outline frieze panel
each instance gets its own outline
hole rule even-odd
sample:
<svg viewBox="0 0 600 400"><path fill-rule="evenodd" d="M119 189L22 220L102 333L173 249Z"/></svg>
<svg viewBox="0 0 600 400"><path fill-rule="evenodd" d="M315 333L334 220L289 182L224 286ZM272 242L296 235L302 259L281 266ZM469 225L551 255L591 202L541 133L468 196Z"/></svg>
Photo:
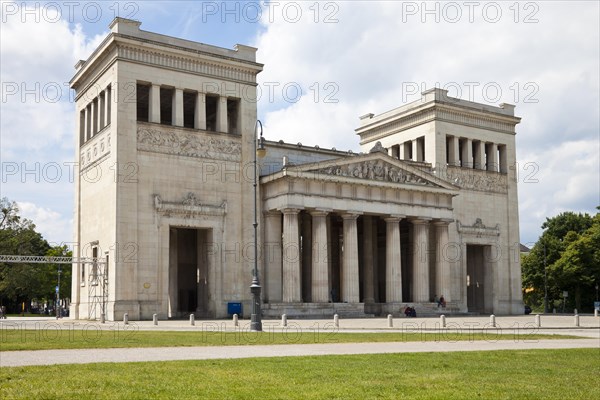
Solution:
<svg viewBox="0 0 600 400"><path fill-rule="evenodd" d="M508 193L508 186L507 175L488 171L469 168L453 167L449 166L440 171L440 177L461 188L470 190L500 193Z"/></svg>
<svg viewBox="0 0 600 400"><path fill-rule="evenodd" d="M190 192L178 201L163 201L159 194L154 195L154 202L155 210L162 215L169 216L173 214L188 216L199 216L203 215L208 216L224 216L227 212L227 203L225 200L219 205L202 204L194 193Z"/></svg>
<svg viewBox="0 0 600 400"><path fill-rule="evenodd" d="M184 132L172 129L143 126L138 125L137 136L137 146L138 150L192 157L223 160L228 161L239 162L241 158L241 142L237 141L214 137L207 137L197 133L192 133Z"/></svg>
<svg viewBox="0 0 600 400"><path fill-rule="evenodd" d="M366 161L359 163L354 163L346 165L336 165L313 171L317 174L331 175L338 176L383 181L395 183L400 183L425 186L434 187L438 186L420 177L406 171L398 167L391 165L380 160L375 161Z"/></svg>
<svg viewBox="0 0 600 400"><path fill-rule="evenodd" d="M456 222L457 229L459 233L464 234L470 235L478 237L487 236L500 236L500 226L501 225L497 224L493 227L488 227L484 225L481 218L476 218L474 225L464 225L459 221Z"/></svg>
<svg viewBox="0 0 600 400"><path fill-rule="evenodd" d="M88 168L97 161L110 153L111 145L111 137L107 130L99 133L81 147L80 152L80 170L82 171Z"/></svg>

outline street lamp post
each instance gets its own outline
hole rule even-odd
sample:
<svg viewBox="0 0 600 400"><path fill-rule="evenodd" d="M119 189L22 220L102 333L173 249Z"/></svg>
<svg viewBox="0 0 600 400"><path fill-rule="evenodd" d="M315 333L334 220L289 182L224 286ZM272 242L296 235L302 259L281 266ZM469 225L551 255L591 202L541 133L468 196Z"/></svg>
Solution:
<svg viewBox="0 0 600 400"><path fill-rule="evenodd" d="M251 284L250 289L252 296L252 308L250 329L257 332L262 331L261 312L261 288L258 275L258 243L257 230L258 226L257 203L257 183L258 179L257 162L257 157L264 157L266 150L264 146L263 129L261 121L257 120L254 133L255 146L254 157L254 180L253 184L254 192L254 221L253 225L254 229L254 263L252 283ZM258 127L260 127L260 136L258 136Z"/></svg>
<svg viewBox="0 0 600 400"><path fill-rule="evenodd" d="M60 293L59 295L60 289L60 276L62 271L61 268L60 263L58 266L58 279L56 289L56 302L55 306L56 312L56 318L57 320L61 316L60 311Z"/></svg>
<svg viewBox="0 0 600 400"><path fill-rule="evenodd" d="M544 313L549 313L548 304L548 299L547 282L547 278L546 257L546 248L545 244L543 244L544 258L544 294L545 292L544 301Z"/></svg>

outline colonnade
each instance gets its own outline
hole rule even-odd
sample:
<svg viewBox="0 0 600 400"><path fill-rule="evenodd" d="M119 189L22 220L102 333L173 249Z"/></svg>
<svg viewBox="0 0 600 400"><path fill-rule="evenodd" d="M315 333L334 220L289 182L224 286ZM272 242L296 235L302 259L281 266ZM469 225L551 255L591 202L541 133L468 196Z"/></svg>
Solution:
<svg viewBox="0 0 600 400"><path fill-rule="evenodd" d="M298 303L304 302L321 303L336 301L351 303L366 303L377 302L376 287L381 283L375 259L378 248L375 218L381 218L385 223L385 285L385 303L418 302L431 302L434 294L444 294L446 300L450 301L450 262L444 255L448 246L448 226L451 220L399 215L374 216L353 212L334 213L327 210L302 210L298 208L286 208L281 210L265 213L265 247L271 249L264 259L265 291L265 300L269 302ZM334 238L331 233L332 227L329 216L341 217L342 244L339 259L339 279L340 297L332 295L333 281ZM412 253L411 257L402 257L401 233L400 228L402 220L407 220L412 227L408 247ZM403 279L411 287L411 294L403 293ZM302 217L310 217L310 225L301 223ZM363 255L359 258L359 239ZM362 230L360 235L358 223L360 217ZM411 266L401 264L410 259Z"/></svg>

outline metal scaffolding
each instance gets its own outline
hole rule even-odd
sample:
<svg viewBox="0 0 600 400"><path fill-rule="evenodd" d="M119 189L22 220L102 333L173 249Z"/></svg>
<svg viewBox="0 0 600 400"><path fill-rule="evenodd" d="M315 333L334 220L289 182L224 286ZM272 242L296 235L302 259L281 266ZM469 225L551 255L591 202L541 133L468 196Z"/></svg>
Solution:
<svg viewBox="0 0 600 400"><path fill-rule="evenodd" d="M0 262L9 263L49 264L81 264L84 269L86 263L92 266L91 272L88 276L88 319L101 319L102 315L106 316L106 306L108 298L108 275L107 260L102 258L84 257L79 258L75 257L68 257L9 255L0 255Z"/></svg>

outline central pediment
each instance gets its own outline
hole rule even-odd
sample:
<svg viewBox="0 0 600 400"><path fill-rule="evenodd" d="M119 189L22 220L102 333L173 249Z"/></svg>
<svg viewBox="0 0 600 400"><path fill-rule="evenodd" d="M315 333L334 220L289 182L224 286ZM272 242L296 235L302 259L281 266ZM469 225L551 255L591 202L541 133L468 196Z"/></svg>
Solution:
<svg viewBox="0 0 600 400"><path fill-rule="evenodd" d="M396 159L380 152L344 157L338 159L285 167L282 173L314 179L329 179L335 178L356 180L364 183L377 182L417 186L450 190L458 190L458 188L445 180L441 179L429 172L417 167L412 163Z"/></svg>

